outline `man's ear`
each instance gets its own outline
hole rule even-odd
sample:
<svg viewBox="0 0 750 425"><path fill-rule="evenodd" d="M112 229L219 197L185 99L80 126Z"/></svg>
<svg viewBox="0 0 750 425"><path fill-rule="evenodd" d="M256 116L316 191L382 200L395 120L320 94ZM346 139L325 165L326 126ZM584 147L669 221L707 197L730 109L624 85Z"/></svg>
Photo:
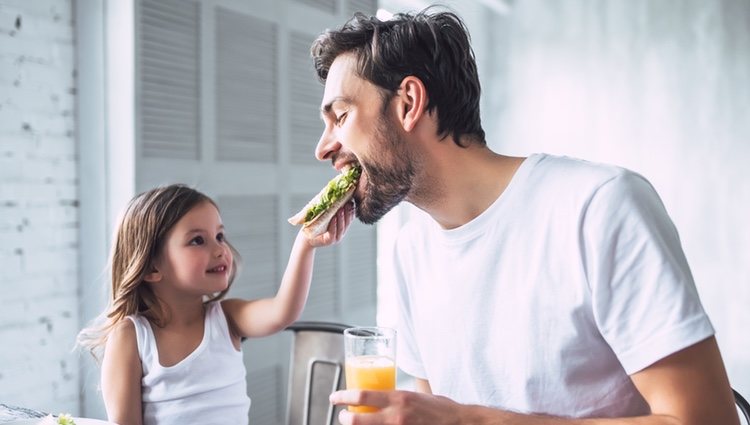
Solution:
<svg viewBox="0 0 750 425"><path fill-rule="evenodd" d="M151 283L156 283L162 280L162 275L154 266L150 266L150 270L144 277L144 281Z"/></svg>
<svg viewBox="0 0 750 425"><path fill-rule="evenodd" d="M418 78L414 76L407 76L402 81L399 87L397 95L400 101L398 104L398 116L405 131L409 132L415 127L425 112L428 102L428 97L426 89L422 81Z"/></svg>

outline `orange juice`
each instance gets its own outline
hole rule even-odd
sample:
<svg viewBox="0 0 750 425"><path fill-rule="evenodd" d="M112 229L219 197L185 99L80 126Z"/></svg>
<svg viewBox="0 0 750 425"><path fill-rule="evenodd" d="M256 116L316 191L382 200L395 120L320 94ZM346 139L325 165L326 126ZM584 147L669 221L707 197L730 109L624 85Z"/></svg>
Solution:
<svg viewBox="0 0 750 425"><path fill-rule="evenodd" d="M396 377L395 362L389 357L373 355L366 355L347 358L345 362L345 369L347 389L380 390L394 390ZM359 406L349 406L349 411L360 413L368 413L375 412L379 409L373 407Z"/></svg>

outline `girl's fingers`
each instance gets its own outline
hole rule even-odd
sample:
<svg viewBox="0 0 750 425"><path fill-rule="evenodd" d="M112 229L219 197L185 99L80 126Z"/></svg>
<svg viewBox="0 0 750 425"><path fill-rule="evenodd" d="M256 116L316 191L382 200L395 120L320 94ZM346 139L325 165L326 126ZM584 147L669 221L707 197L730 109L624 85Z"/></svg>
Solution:
<svg viewBox="0 0 750 425"><path fill-rule="evenodd" d="M351 223L354 217L354 205L353 201L347 204L346 209L347 209L345 217L346 219L346 226L348 229L348 227Z"/></svg>
<svg viewBox="0 0 750 425"><path fill-rule="evenodd" d="M345 208L341 208L337 214L337 229L335 238L336 242L340 241L344 233L347 226L346 217L346 213Z"/></svg>
<svg viewBox="0 0 750 425"><path fill-rule="evenodd" d="M328 245L340 242L343 238L348 228L351 224L355 215L355 206L353 200L339 209L331 220L326 233L316 238L315 246Z"/></svg>

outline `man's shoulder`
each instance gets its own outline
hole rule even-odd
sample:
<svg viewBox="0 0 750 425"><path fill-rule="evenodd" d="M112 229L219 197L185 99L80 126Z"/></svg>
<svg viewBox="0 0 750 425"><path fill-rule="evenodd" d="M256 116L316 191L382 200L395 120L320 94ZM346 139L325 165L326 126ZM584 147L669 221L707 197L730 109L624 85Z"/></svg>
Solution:
<svg viewBox="0 0 750 425"><path fill-rule="evenodd" d="M587 160L569 156L563 156L547 154L540 154L534 168L535 172L547 173L555 177L561 177L565 180L571 179L587 180L593 183L600 183L625 174L629 174L634 172L620 166L606 163Z"/></svg>
<svg viewBox="0 0 750 425"><path fill-rule="evenodd" d="M539 154L535 157L535 162L529 174L527 184L542 196L557 197L575 196L577 198L588 199L603 186L612 184L629 186L634 181L647 181L641 176L635 172L621 166L571 157L546 154Z"/></svg>

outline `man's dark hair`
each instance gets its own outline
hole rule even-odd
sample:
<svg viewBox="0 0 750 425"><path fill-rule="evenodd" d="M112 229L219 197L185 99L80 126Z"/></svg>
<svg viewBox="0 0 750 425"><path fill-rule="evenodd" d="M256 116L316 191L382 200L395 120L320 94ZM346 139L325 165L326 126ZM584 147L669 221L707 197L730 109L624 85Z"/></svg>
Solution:
<svg viewBox="0 0 750 425"><path fill-rule="evenodd" d="M445 11L430 13L429 8L416 14L400 13L385 21L358 13L338 30L328 30L319 36L312 45L311 52L318 77L324 83L332 63L340 54L353 53L357 59L357 75L381 88L384 99L390 99L395 93L403 79L408 76L415 76L423 82L428 93L427 111L432 112L437 107L438 133L440 137L452 136L455 143L462 147L461 136L468 135L472 141L486 145L484 130L481 125L479 101L481 89L474 54L470 44L470 36L464 23L456 14Z"/></svg>

